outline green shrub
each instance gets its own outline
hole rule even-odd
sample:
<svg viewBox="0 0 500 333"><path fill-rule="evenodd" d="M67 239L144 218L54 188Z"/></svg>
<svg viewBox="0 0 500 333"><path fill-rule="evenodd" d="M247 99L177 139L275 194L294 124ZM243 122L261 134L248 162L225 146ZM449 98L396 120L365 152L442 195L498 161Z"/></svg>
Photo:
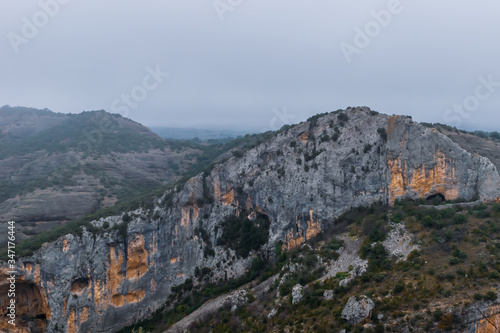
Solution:
<svg viewBox="0 0 500 333"><path fill-rule="evenodd" d="M339 121L343 122L347 122L349 120L348 116L344 113L339 113L337 117Z"/></svg>
<svg viewBox="0 0 500 333"><path fill-rule="evenodd" d="M382 139L383 141L387 141L387 133L385 129L386 128L378 128L377 131Z"/></svg>
<svg viewBox="0 0 500 333"><path fill-rule="evenodd" d="M130 217L127 213L124 213L122 216L122 221L126 223L128 223L129 222L131 218Z"/></svg>
<svg viewBox="0 0 500 333"><path fill-rule="evenodd" d="M453 256L454 257L464 260L467 258L467 254L466 253L461 251L457 248L455 248L452 254Z"/></svg>
<svg viewBox="0 0 500 333"><path fill-rule="evenodd" d="M451 208L446 208L439 211L439 216L444 219L449 219L454 217L456 213L455 209L450 207Z"/></svg>
<svg viewBox="0 0 500 333"><path fill-rule="evenodd" d="M393 292L394 294L398 294L405 290L405 285L403 281L398 282L395 286L394 285Z"/></svg>
<svg viewBox="0 0 500 333"><path fill-rule="evenodd" d="M336 279L342 280L350 276L349 272L337 272L335 276Z"/></svg>
<svg viewBox="0 0 500 333"><path fill-rule="evenodd" d="M376 220L373 218L367 218L363 226L363 230L364 234L368 235L369 238L371 242L375 242L384 241L386 237L388 232L387 227L385 221L381 220Z"/></svg>
<svg viewBox="0 0 500 333"><path fill-rule="evenodd" d="M456 214L453 218L453 222L455 225L464 224L468 222L468 220L466 216L462 214Z"/></svg>
<svg viewBox="0 0 500 333"><path fill-rule="evenodd" d="M360 250L360 257L368 260L369 264L368 267L368 271L373 273L385 270L389 270L392 266L392 262L388 258L387 252L385 248L381 242L377 242L373 247L367 239L363 243Z"/></svg>
<svg viewBox="0 0 500 333"><path fill-rule="evenodd" d="M429 228L433 226L433 219L428 215L427 215L423 218L422 223L424 226L425 227Z"/></svg>
<svg viewBox="0 0 500 333"><path fill-rule="evenodd" d="M485 210L475 210L474 209L473 214L476 218L489 218L491 215L489 211Z"/></svg>
<svg viewBox="0 0 500 333"><path fill-rule="evenodd" d="M383 272L381 272L374 275L374 277L375 281L380 282L384 281L387 276L387 273Z"/></svg>
<svg viewBox="0 0 500 333"><path fill-rule="evenodd" d="M232 151L233 156L237 158L240 158L244 156L244 152L240 150L236 150Z"/></svg>
<svg viewBox="0 0 500 333"><path fill-rule="evenodd" d="M490 301L494 301L496 300L498 296L496 292L494 291L489 291L485 296L484 294L484 299Z"/></svg>
<svg viewBox="0 0 500 333"><path fill-rule="evenodd" d="M238 256L246 258L251 250L257 250L266 243L268 239L270 222L266 219L262 218L255 219L253 222L249 220L244 213L240 213L240 217L235 216L231 216L221 223L222 234L217 241L217 245L226 245L235 250Z"/></svg>

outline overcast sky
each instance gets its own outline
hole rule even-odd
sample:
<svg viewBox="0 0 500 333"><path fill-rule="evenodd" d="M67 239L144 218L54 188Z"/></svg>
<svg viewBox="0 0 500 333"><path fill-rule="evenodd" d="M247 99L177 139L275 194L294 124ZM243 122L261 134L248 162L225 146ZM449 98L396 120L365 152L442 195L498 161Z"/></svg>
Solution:
<svg viewBox="0 0 500 333"><path fill-rule="evenodd" d="M467 129L500 130L500 49L498 40L500 4L497 0L392 0L388 1L316 0L98 0L2 0L0 15L0 105L20 105L67 113L103 109L121 114L149 126L164 126L260 130L280 128L285 122L297 123L317 113L361 105L389 114L407 114L419 121L446 123Z"/></svg>

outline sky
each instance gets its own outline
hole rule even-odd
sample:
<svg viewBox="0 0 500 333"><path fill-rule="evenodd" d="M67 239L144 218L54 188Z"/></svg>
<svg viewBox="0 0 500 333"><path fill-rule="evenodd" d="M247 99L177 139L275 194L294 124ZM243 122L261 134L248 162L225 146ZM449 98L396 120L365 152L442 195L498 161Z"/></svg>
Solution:
<svg viewBox="0 0 500 333"><path fill-rule="evenodd" d="M2 0L0 17L0 105L47 108L55 112L72 113L100 109L121 114L148 126L186 127L253 131L276 130L286 123L298 123L315 114L355 106L367 106L382 113L411 115L417 121L443 123L469 130L500 130L500 48L498 43L500 2L493 0L392 0L386 1L316 0L54 0Z"/></svg>

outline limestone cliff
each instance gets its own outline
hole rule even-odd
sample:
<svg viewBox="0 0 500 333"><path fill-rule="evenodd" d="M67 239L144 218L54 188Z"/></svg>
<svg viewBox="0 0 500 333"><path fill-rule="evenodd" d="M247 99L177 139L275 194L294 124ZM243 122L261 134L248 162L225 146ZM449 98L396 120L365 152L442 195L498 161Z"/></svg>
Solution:
<svg viewBox="0 0 500 333"><path fill-rule="evenodd" d="M409 117L378 114L366 108L354 108L313 118L289 129L249 151L189 180L184 186L166 194L155 202L154 212L139 210L127 213L131 216L126 239L122 239L111 227L123 221L119 215L93 222L100 227L107 221L111 228L99 236L84 232L82 236L67 235L37 251L32 257L20 259L20 278L29 298L19 295L20 313L32 318L30 325L37 325L48 332L112 332L147 316L164 304L173 287L194 276L195 268L212 267L211 281L241 276L251 263L251 257L241 258L230 248L215 245L222 232L219 225L226 217L234 215L265 219L270 222L268 243L260 250L265 254L273 250L275 242L281 242L284 249L291 249L313 237L338 216L353 207L370 205L376 202L391 204L398 198L426 198L441 194L447 199L481 199L491 201L500 199L500 177L494 165L486 158L468 152L442 134L413 122ZM200 236L200 227L207 231L209 238ZM213 245L214 255L206 255L207 249ZM0 275L0 283L4 283L5 266ZM6 299L0 299L1 310Z"/></svg>

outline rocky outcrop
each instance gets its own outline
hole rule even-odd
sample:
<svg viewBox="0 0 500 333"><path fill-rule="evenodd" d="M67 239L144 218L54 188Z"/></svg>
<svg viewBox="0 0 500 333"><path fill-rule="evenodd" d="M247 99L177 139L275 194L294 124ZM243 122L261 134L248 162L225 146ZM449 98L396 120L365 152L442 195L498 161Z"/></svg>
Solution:
<svg viewBox="0 0 500 333"><path fill-rule="evenodd" d="M341 313L341 318L345 319L348 323L352 325L362 323L366 321L370 318L372 311L375 306L374 302L366 296L360 296L357 300L357 298L353 296L348 301Z"/></svg>
<svg viewBox="0 0 500 333"><path fill-rule="evenodd" d="M240 307L248 302L248 292L245 290L236 290L229 294L226 298L224 305L226 305L226 304L230 307L231 311L235 311Z"/></svg>
<svg viewBox="0 0 500 333"><path fill-rule="evenodd" d="M299 283L292 288L292 304L297 304L302 300L303 296L303 288Z"/></svg>
<svg viewBox="0 0 500 333"><path fill-rule="evenodd" d="M329 278L334 278L339 273L349 273L349 275L339 282L341 286L346 286L352 279L365 273L368 267L368 260L360 258L359 251L364 238L352 238L347 234L343 234L338 237L343 242L343 246L337 251L340 257L336 260L331 260L326 266L326 275L319 280L323 281Z"/></svg>
<svg viewBox="0 0 500 333"><path fill-rule="evenodd" d="M416 244L413 244L414 241L411 235L407 232L406 227L404 223L393 223L391 222L387 225L391 228L386 238L382 243L388 253L389 257L393 257L397 258L397 261L401 261L406 260L408 256L412 251L416 250L420 250L420 246Z"/></svg>
<svg viewBox="0 0 500 333"><path fill-rule="evenodd" d="M325 290L323 294L323 296L325 300L332 300L334 296L334 291L330 289L331 290Z"/></svg>
<svg viewBox="0 0 500 333"><path fill-rule="evenodd" d="M96 226L111 225L100 234L94 235L85 231L82 236L67 235L45 246L31 257L20 259L18 270L23 281L39 289L35 300L43 306L43 314L31 313L31 318L43 321L47 332L112 332L146 317L162 306L172 293L172 288L186 282L201 286L208 281L217 281L242 276L250 266L254 252L242 259L232 248L216 244L223 232L220 223L230 216L248 217L249 221L264 220L269 222L269 240L260 248L261 256L273 255L276 241L281 243L284 250L289 250L306 242L332 223L335 218L353 207L370 205L377 202L391 204L398 198L425 198L439 194L448 198L495 200L500 197L500 178L494 166L485 158L469 153L438 132L415 123L409 118L376 114L367 108L355 108L314 118L291 128L250 150L241 157L234 157L203 174L198 175L156 201L154 209L129 212L128 234L124 239L112 227L122 222L120 215L93 222ZM198 279L196 273L205 268L208 273L204 279Z"/></svg>
<svg viewBox="0 0 500 333"><path fill-rule="evenodd" d="M424 198L434 195L440 194L448 200L454 200L459 198L469 200L478 195L482 200L494 201L499 197L500 190L498 173L495 167L487 158L469 153L451 140L434 129L424 128L418 125L414 126L413 122L405 117L394 116L388 118L388 125L387 130L388 140L387 161L389 170L389 202L393 203L397 198Z"/></svg>

